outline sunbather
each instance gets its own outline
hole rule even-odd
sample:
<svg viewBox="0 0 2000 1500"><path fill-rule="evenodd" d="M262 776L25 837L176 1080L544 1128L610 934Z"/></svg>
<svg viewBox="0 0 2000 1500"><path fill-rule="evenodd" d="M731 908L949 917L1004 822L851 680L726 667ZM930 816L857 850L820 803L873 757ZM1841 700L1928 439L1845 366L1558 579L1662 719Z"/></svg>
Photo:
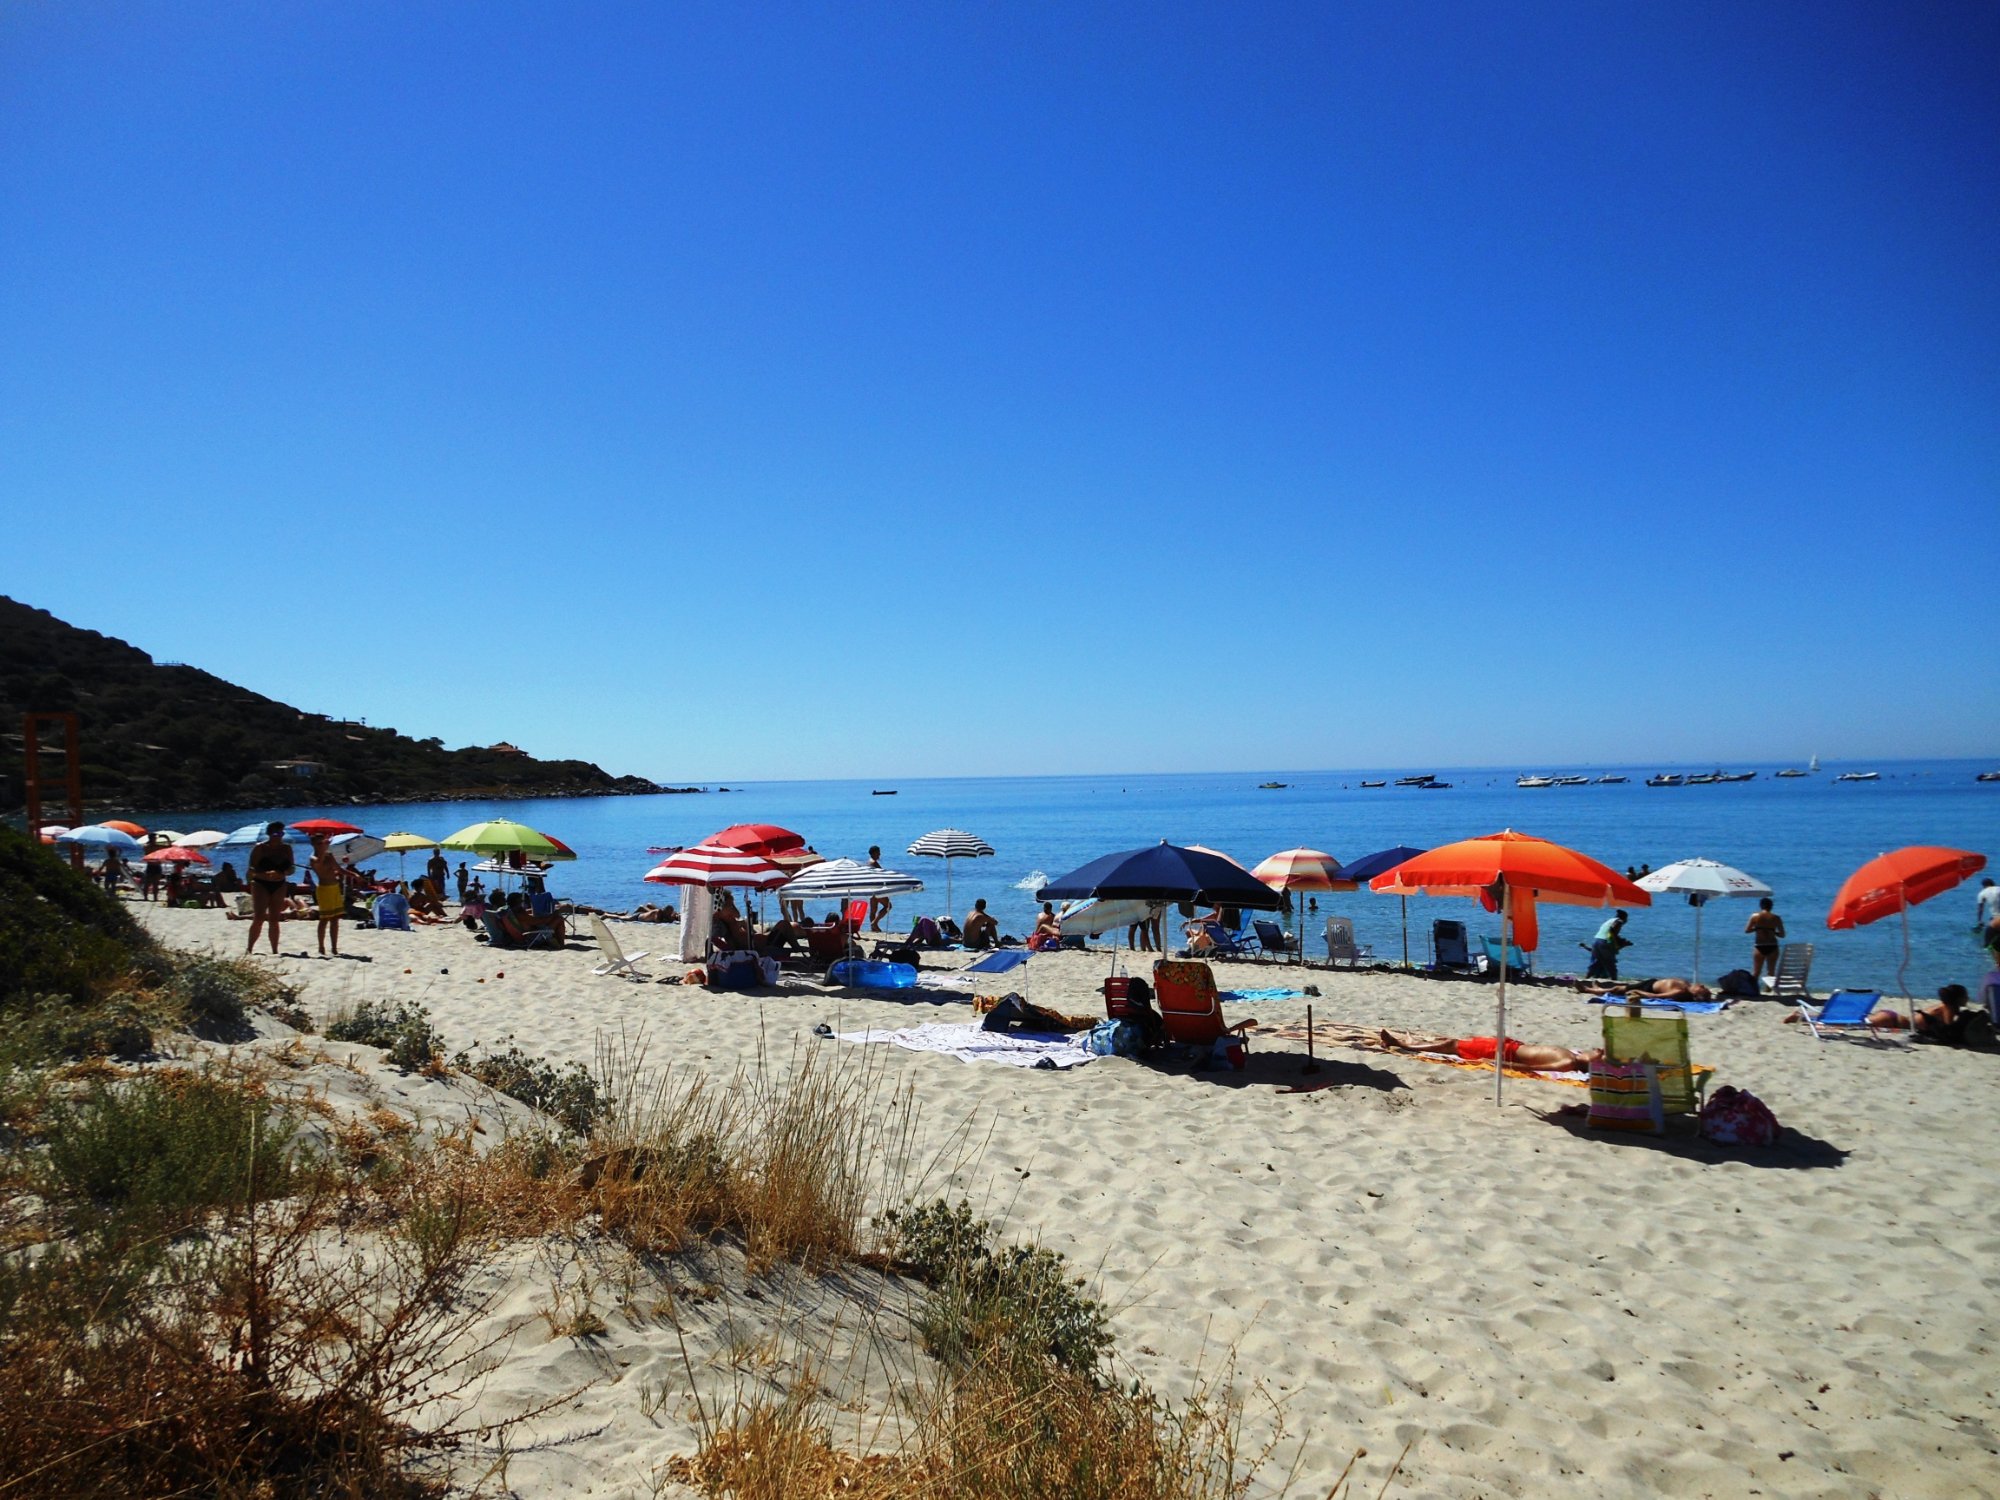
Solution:
<svg viewBox="0 0 2000 1500"><path fill-rule="evenodd" d="M500 921L502 929L512 942L525 946L530 934L536 931L550 932L552 946L562 947L566 940L566 927L561 917L554 915L538 916L529 909L525 895L520 892L509 893Z"/></svg>
<svg viewBox="0 0 2000 1500"><path fill-rule="evenodd" d="M988 913L986 899L980 898L974 902L974 909L965 922L962 935L964 946L969 949L983 949L992 947L998 939L998 921Z"/></svg>
<svg viewBox="0 0 2000 1500"><path fill-rule="evenodd" d="M1050 951L1060 947L1062 936L1061 922L1054 912L1052 903L1044 902L1028 944L1031 951Z"/></svg>
<svg viewBox="0 0 2000 1500"><path fill-rule="evenodd" d="M1495 1051L1495 1039L1491 1037L1456 1038L1439 1035L1381 1029L1374 1034L1386 1050L1410 1053L1451 1053L1466 1061L1492 1062ZM1551 1045L1525 1044L1510 1038L1505 1043L1505 1061L1507 1065L1532 1071L1565 1072L1587 1069L1591 1061L1603 1055L1601 1049L1582 1051Z"/></svg>
<svg viewBox="0 0 2000 1500"><path fill-rule="evenodd" d="M1663 977L1648 981L1638 982L1604 992L1634 998L1667 998L1694 1001L1708 1001L1714 997L1710 987L1677 977Z"/></svg>
<svg viewBox="0 0 2000 1500"><path fill-rule="evenodd" d="M1913 1030L1914 1036L1950 1045L1960 1045L1964 1042L1965 1020L1962 1012L1969 1003L1969 994L1963 985L1951 984L1939 988L1937 1004L1914 1009L1914 1023L1895 1010L1885 1007L1872 1010L1865 1019L1870 1029L1901 1032ZM1795 1010L1781 1018L1786 1024L1801 1022L1801 1013Z"/></svg>

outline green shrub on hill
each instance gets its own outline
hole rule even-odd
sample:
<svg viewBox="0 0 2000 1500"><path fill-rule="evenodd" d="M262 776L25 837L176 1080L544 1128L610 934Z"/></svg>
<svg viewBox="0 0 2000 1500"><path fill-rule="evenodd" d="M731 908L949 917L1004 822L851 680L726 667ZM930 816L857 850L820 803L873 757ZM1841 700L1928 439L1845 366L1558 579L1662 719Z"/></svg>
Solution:
<svg viewBox="0 0 2000 1500"><path fill-rule="evenodd" d="M127 976L137 961L152 958L152 943L122 905L42 847L14 829L0 826L0 1015L17 1014L52 999L76 1007L96 1001Z"/></svg>

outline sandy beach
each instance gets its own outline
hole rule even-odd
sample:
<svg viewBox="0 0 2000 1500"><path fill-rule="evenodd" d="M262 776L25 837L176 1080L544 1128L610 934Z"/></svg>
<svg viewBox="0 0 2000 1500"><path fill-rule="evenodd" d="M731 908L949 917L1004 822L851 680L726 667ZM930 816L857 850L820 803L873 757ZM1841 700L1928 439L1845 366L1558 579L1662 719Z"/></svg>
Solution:
<svg viewBox="0 0 2000 1500"><path fill-rule="evenodd" d="M1180 1072L1111 1057L1065 1073L963 1063L937 1054L820 1042L878 1065L886 1090L908 1089L942 1165L926 1189L964 1195L1008 1232L1061 1250L1098 1283L1131 1370L1171 1397L1236 1350L1255 1440L1284 1424L1268 1479L1297 1464L1296 1494L1323 1495L1357 1448L1368 1495L1411 1441L1391 1493L1432 1496L1984 1496L2000 1494L2000 1195L1983 1141L1997 1083L1992 1056L1817 1041L1768 1003L1692 1020L1695 1059L1766 1101L1786 1130L1773 1149L1590 1133L1560 1108L1585 1102L1584 1089L1514 1079L1496 1110L1490 1074L1334 1047L1308 1076L1300 1040L1255 1040L1244 1071ZM344 932L344 960L314 959L310 925L293 924L276 965L318 1018L369 1000L421 1002L452 1049L515 1042L531 1053L592 1064L602 1038L646 1036L651 1060L727 1079L743 1067L791 1067L821 1024L836 1032L974 1020L969 989L878 999L800 979L758 996L592 976L595 949L496 954L455 926L406 933ZM661 1461L696 1444L688 1406L660 1397L684 1371L672 1339L618 1318L588 1347L552 1335L537 1315L552 1271L524 1247L494 1312L521 1327L486 1396L498 1414L536 1390L592 1382L576 1406L538 1436L568 1439L512 1458L506 1482L525 1495L651 1495ZM1318 1020L1490 1035L1490 985L1239 961L1215 966L1224 987L1315 986ZM1039 955L1002 983L1060 1011L1099 1014L1107 954ZM1535 1042L1592 1046L1599 1016L1570 991L1530 986L1512 991L1510 1034ZM135 907L156 935L178 947L240 953L245 929L214 912ZM817 1337L840 1338L827 1291L794 1273L783 1301ZM1231 1005L1269 1027L1305 1021L1306 1000ZM624 946L671 953L675 928L618 923ZM927 957L941 977L968 955ZM653 957L643 967L673 977L683 966Z"/></svg>

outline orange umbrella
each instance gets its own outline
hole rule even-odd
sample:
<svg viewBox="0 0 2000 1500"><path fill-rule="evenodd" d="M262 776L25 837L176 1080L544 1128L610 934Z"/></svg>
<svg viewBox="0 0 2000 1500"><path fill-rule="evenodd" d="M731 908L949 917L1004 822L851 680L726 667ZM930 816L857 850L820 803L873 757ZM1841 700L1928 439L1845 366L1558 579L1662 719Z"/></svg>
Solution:
<svg viewBox="0 0 2000 1500"><path fill-rule="evenodd" d="M1509 830L1486 837L1456 842L1419 854L1375 878L1369 885L1374 892L1475 897L1502 916L1502 945L1496 1009L1495 1100L1500 1103L1504 1074L1507 949L1518 930L1522 949L1533 949L1538 936L1533 904L1538 900L1581 906L1651 905L1650 895L1616 871L1576 851L1527 834Z"/></svg>
<svg viewBox="0 0 2000 1500"><path fill-rule="evenodd" d="M1843 884L1828 914L1827 926L1836 931L1866 925L1899 912L1902 916L1903 959L1898 971L1899 989L1908 997L1904 976L1909 959L1908 908L1950 889L1987 865L1984 855L1939 846L1911 846L1881 855L1858 868Z"/></svg>
<svg viewBox="0 0 2000 1500"><path fill-rule="evenodd" d="M116 829L127 834L136 839L141 839L145 837L147 832L145 828L130 821L118 820L106 820L97 826Z"/></svg>

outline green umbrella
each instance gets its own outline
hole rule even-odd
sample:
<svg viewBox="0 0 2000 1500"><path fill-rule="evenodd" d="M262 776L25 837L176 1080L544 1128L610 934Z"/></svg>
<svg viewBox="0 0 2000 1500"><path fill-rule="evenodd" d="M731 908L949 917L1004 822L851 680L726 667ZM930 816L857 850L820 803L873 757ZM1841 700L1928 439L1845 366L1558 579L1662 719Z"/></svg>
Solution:
<svg viewBox="0 0 2000 1500"><path fill-rule="evenodd" d="M503 856L518 851L525 857L545 862L560 857L562 852L551 840L528 826L510 820L496 819L468 826L440 841L442 847L492 856Z"/></svg>

